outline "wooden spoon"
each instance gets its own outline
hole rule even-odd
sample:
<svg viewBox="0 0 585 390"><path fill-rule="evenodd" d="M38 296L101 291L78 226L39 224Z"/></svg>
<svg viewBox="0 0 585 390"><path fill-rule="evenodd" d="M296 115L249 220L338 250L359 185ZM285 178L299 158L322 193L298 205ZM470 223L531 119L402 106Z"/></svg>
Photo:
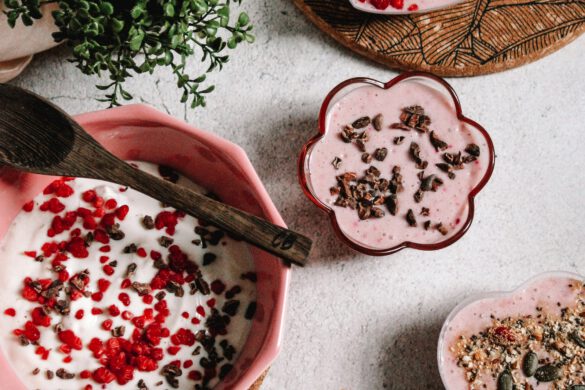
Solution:
<svg viewBox="0 0 585 390"><path fill-rule="evenodd" d="M45 175L82 177L103 180L130 187L205 221L241 238L247 242L290 262L302 266L306 263L312 244L309 238L294 232L185 188L143 172L122 161L107 151L67 114L44 98L23 89L5 84L0 84L0 162L20 170Z"/></svg>

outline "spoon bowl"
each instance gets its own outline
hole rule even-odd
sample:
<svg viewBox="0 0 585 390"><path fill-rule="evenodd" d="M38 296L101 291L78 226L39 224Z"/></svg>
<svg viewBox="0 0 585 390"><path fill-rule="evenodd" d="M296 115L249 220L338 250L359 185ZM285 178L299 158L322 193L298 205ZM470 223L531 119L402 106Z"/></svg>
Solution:
<svg viewBox="0 0 585 390"><path fill-rule="evenodd" d="M63 111L43 98L21 88L0 83L0 163L22 170L38 174L83 177L114 182L134 189L214 225L232 234L289 262L302 266L306 262L312 243L309 238L222 203L213 200L205 196L138 170L122 161L107 151L78 124Z"/></svg>

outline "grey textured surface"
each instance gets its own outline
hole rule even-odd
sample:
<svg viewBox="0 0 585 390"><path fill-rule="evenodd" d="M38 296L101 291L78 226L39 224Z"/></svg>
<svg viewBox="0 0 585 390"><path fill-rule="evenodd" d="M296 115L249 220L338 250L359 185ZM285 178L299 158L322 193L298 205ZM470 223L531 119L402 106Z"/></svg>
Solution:
<svg viewBox="0 0 585 390"><path fill-rule="evenodd" d="M325 94L337 83L352 76L370 76L387 81L396 74L352 54L321 34L286 0L244 2L256 26L257 42L252 46L239 48L225 70L211 79L218 85L205 110L187 111L178 101L179 96L171 76L165 72L135 80L130 86L140 100L236 142L246 150L287 224L316 239L312 265L293 272L283 347L265 382L264 389L441 389L436 363L436 341L443 320L456 303L468 295L489 290L513 288L529 277L545 270L569 270L585 274L585 123L585 38L534 64L500 74L470 79L450 80L460 96L465 114L486 126L496 144L497 164L491 181L477 199L477 214L469 233L453 246L437 252L404 251L385 258L368 258L344 248L333 235L327 220L303 195L296 180L296 159L303 142L315 132L317 111ZM103 108L95 99L94 81L82 76L65 60L67 51L62 48L37 56L30 68L14 82L48 97L72 114Z"/></svg>

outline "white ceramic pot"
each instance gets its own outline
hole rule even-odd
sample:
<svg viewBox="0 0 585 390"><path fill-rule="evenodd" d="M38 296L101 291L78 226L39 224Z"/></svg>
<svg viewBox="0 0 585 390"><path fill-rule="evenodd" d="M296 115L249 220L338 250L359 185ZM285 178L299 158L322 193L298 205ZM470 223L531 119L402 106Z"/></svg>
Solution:
<svg viewBox="0 0 585 390"><path fill-rule="evenodd" d="M0 82L5 82L17 76L28 64L32 58L33 54L46 50L57 45L54 41L51 34L57 30L50 12L58 6L54 3L43 7L43 11L44 17L39 20L35 20L34 24L29 27L24 26L20 20L13 29L8 25L6 16L2 13L4 6L3 2L0 0Z"/></svg>

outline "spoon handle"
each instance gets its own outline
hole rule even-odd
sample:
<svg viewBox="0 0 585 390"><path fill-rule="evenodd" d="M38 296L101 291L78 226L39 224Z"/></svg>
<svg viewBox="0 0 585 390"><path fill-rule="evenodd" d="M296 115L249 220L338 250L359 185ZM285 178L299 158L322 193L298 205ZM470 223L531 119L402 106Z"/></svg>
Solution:
<svg viewBox="0 0 585 390"><path fill-rule="evenodd" d="M305 266L312 244L311 239L300 234L276 225L258 217L195 192L189 189L151 175L120 161L115 170L109 172L109 180L119 177L118 182L157 199L164 199L166 203L193 216L201 219L220 228L228 233L232 234L251 244L292 263L301 266Z"/></svg>

